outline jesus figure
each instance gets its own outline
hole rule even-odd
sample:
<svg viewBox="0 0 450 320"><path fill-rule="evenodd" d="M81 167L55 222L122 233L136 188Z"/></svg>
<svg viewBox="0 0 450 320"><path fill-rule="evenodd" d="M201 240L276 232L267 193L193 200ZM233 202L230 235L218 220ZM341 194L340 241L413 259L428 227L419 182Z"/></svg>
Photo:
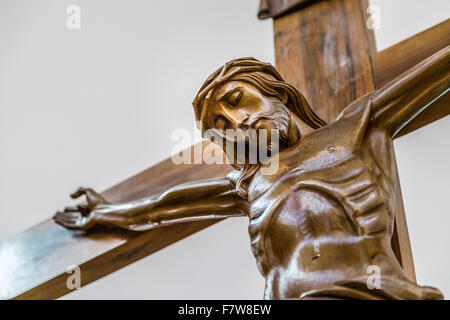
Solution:
<svg viewBox="0 0 450 320"><path fill-rule="evenodd" d="M228 130L277 130L279 139L279 148L270 157L278 157L279 168L269 175L261 173L266 163L233 162L234 170L225 177L191 182L173 187L164 192L128 203L110 203L92 189L81 188L73 194L74 198L83 195L87 196L87 205L67 208L53 216L56 222L70 229L87 230L96 225L106 225L138 232L189 221L244 216L248 216L251 247L259 269L266 281L264 299L307 299L330 298L353 299L443 299L442 294L435 288L419 286L407 279L391 248L395 211L395 186L393 178L395 171L392 139L401 128L447 91L450 85L450 48L446 47L381 88L361 97L345 107L335 122L327 124L314 113L301 93L283 80L273 66L249 57L230 61L211 75L200 89L193 103L196 117L203 131L214 130L226 140ZM375 287L369 285L372 267L378 269L379 285Z"/></svg>

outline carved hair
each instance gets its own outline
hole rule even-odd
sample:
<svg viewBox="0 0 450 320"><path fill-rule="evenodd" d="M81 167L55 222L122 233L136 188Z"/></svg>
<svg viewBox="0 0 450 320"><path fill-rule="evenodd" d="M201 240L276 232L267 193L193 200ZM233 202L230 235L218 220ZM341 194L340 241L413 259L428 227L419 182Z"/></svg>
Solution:
<svg viewBox="0 0 450 320"><path fill-rule="evenodd" d="M213 73L208 78L199 90L193 102L196 120L202 131L202 135L209 127L209 123L208 108L217 88L228 81L240 81L245 82L255 87L263 94L269 97L273 97L283 101L285 106L290 110L309 126L316 129L326 125L326 122L313 112L305 98L296 88L291 85L287 84L273 66L269 63L261 62L254 58L249 57L232 60L228 62ZM237 181L236 187L240 194L245 197L247 193L246 187L258 169L260 165L250 164L245 164L240 166L233 164L234 168L242 171Z"/></svg>
<svg viewBox="0 0 450 320"><path fill-rule="evenodd" d="M285 96L287 99L285 105L304 122L315 129L323 126L327 124L317 115L313 111L310 107L304 96L294 87L285 82L273 66L269 63L260 62L257 59L250 57L231 60L211 74L199 90L193 102L196 119L200 124L202 128L202 132L207 129L205 121L208 115L207 111L210 100L214 95L215 90L221 85L229 81L240 81L248 83L256 87L260 92L269 97L275 97L282 101Z"/></svg>

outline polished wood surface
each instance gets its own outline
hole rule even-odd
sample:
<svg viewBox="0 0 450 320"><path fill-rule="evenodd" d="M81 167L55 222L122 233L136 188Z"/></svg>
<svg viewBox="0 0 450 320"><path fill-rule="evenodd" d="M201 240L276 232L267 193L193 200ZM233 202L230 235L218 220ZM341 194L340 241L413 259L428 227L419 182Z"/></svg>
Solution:
<svg viewBox="0 0 450 320"><path fill-rule="evenodd" d="M428 111L422 115L419 115L410 122L403 127L399 132L396 137L397 138L407 134L415 131L423 127L447 116L450 114L450 92L447 92L432 104L430 105Z"/></svg>
<svg viewBox="0 0 450 320"><path fill-rule="evenodd" d="M420 33L400 42L393 46L385 49L372 55L373 71L374 73L375 87L379 88L424 59L450 44L450 18L441 23ZM424 112L420 114L410 122L395 136L399 137L425 126L450 114L450 93L447 93L435 102Z"/></svg>
<svg viewBox="0 0 450 320"><path fill-rule="evenodd" d="M338 1L324 1L274 20L276 64L285 80L293 84L303 92L315 111L328 122L333 122L342 109L352 101L375 89L375 81L373 77L371 58L376 48L372 31L366 28L365 8L367 8L367 2L358 0L340 0ZM398 179L398 172L394 171L394 181L397 181L396 225L395 232L402 234L393 236L393 248L408 277L415 281L415 274L412 254Z"/></svg>
<svg viewBox="0 0 450 320"><path fill-rule="evenodd" d="M450 44L450 19L448 19L428 29L402 41L394 45L376 53L372 56L374 77L376 88L380 88L388 82L426 58Z"/></svg>
<svg viewBox="0 0 450 320"><path fill-rule="evenodd" d="M105 229L95 229L87 235L67 230L48 220L0 244L0 296L2 298L42 298L49 299L56 298L69 292L66 286L67 275L65 272L68 265L80 265L83 273L82 286L93 281L214 223L214 220L197 221L174 225L137 234L124 231ZM315 78L314 64L320 60L314 56L318 53L305 48L312 56L309 65L299 66L309 71L307 80L291 79L296 86L303 83L306 87L301 89L312 99L314 93L319 95L311 105L324 119L331 120L347 105L331 105L319 104L320 108L313 103L326 102L334 95L342 103L366 91L378 88L402 72L390 72L398 67L395 60L389 69L389 56L384 54L373 60L374 72L374 82L368 80L366 54L374 54L373 34L351 29L361 23L361 18L355 17L355 9L361 10L360 4L339 1L338 15L332 14L331 24L335 30L338 27L344 28L344 32L329 29L319 21L321 30L327 34L338 34L329 43L318 40L313 33L313 29L309 28L309 33L300 32L298 28L305 27L305 21L317 23L317 12L304 14L308 19L301 23L296 18L288 21L294 25L293 31L289 28L288 23L281 20L299 14L297 12L285 17L275 20L275 30L279 26L283 26L285 33L275 33L277 48L277 65L283 75L283 63L279 61L293 59L293 65L286 65L286 73L293 74L298 72L294 63L303 63L303 59L298 59L300 49L295 44L313 41L321 48L321 56L329 69L321 76L326 78L327 89L325 93L315 87ZM114 202L130 201L152 193L157 193L179 183L199 179L222 176L232 169L228 166L187 165L174 167L169 159L104 192L105 197ZM393 247L403 254L408 252L409 241L407 232L404 231L394 235ZM333 60L332 49L337 50L350 60L339 60L339 72L331 68L338 60ZM407 52L401 60L409 60L410 55L414 56L410 65L406 70L421 60L414 52ZM442 37L431 38L426 36L423 41L429 40L429 45L424 42L426 46L434 47L433 43L442 41ZM410 124L420 119L424 125L432 121L430 116L418 116ZM339 38L344 39L351 34L351 39L346 39L347 48L343 49L338 43ZM399 260L405 268L405 261L409 260L407 253L405 258L398 254ZM358 61L355 70L348 67L348 61ZM438 100L431 108L448 98L448 95ZM350 76L348 85L345 79L336 74ZM447 112L447 104L442 104L443 113ZM414 271L404 270L411 278ZM383 68L389 70L389 75L383 75ZM356 76L363 78L362 82L358 85ZM362 42L355 41L355 37L363 37ZM6 259L10 262L7 266L1 262ZM366 49L360 46L366 40ZM407 226L402 221L396 224ZM420 115L428 115L428 110ZM408 128L409 123L399 134ZM336 19L344 19L341 23ZM325 12L330 15L328 8ZM360 57L359 50L363 53ZM329 107L330 111L323 107Z"/></svg>
<svg viewBox="0 0 450 320"><path fill-rule="evenodd" d="M372 62L374 75L375 87L379 88L424 59L450 44L450 18L441 23L381 51L377 52L372 55ZM396 223L392 241L393 248L406 273L411 279L415 279L415 272L413 263L408 261L412 261L412 253L410 242L409 234L407 229L406 216L403 214L398 216L398 223ZM450 94L448 92L427 108L426 112L421 113L402 128L394 138L397 138L421 128L450 114ZM399 192L397 196L399 200L397 204L399 207L399 212L404 212L403 202L401 192ZM397 180L397 189L401 190L399 180Z"/></svg>
<svg viewBox="0 0 450 320"><path fill-rule="evenodd" d="M66 208L55 215L54 220L68 229L88 231L99 225L135 231L145 231L192 221L205 221L244 216L248 216L251 247L258 267L266 282L264 299L292 299L334 297L352 299L388 299L401 300L443 299L439 289L418 285L404 272L409 270L400 247L400 259L395 256L392 241L395 222L399 237L406 222L398 219L402 208L392 139L402 127L450 87L450 45L429 57L377 90L373 90L350 102L333 122L327 124L315 114L302 94L293 86L285 82L273 66L250 57L231 60L212 73L199 90L193 104L196 117L204 137L214 137L214 142L230 155L231 166L236 170L223 177L194 181L173 187L159 194L150 194L141 199L125 203L115 203L90 189L80 188L73 196L86 195L88 207ZM398 238L400 246L406 243L405 238ZM269 162L264 160L269 149L270 153ZM246 147L239 150L238 143ZM377 284L372 285L375 276ZM374 276L371 270L377 270Z"/></svg>
<svg viewBox="0 0 450 320"><path fill-rule="evenodd" d="M201 221L175 225L143 233L126 232L118 230L102 229L86 234L65 229L50 218L49 219L0 243L0 299L54 299L71 292L65 284L69 274L65 273L68 266L77 265L82 269L81 285L83 286L102 277L215 223L218 220ZM140 198L151 193L157 193L178 184L197 179L218 177L227 174L232 168L227 165L209 165L203 164L175 165L170 158L105 191L103 195L110 200L116 202L125 202ZM198 148L191 147L195 153Z"/></svg>
<svg viewBox="0 0 450 320"><path fill-rule="evenodd" d="M328 123L334 121L338 115L350 102L375 89L372 73L371 54L375 48L373 33L365 27L364 3L359 0L337 0L335 1L323 1L274 20L275 62L278 70L285 80L293 85L303 93L316 113Z"/></svg>
<svg viewBox="0 0 450 320"><path fill-rule="evenodd" d="M273 18L281 16L293 11L298 10L318 1L319 0L261 0L258 12L258 18L263 19Z"/></svg>

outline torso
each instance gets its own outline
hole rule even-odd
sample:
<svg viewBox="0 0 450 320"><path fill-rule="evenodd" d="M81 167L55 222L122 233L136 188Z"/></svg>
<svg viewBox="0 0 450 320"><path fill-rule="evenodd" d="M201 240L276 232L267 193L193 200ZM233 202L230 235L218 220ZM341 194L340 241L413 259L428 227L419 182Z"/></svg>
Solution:
<svg viewBox="0 0 450 320"><path fill-rule="evenodd" d="M277 173L267 176L256 174L249 186L248 191L251 245L259 268L266 279L266 298L299 298L304 292L332 284L337 281L364 276L368 265L381 264L384 273L399 274L399 266L389 245L393 229L394 185L389 177L394 169L390 167L392 154L392 142L386 134L369 126L370 112L366 106L360 106L337 121L304 137L296 147L280 153L280 167Z"/></svg>

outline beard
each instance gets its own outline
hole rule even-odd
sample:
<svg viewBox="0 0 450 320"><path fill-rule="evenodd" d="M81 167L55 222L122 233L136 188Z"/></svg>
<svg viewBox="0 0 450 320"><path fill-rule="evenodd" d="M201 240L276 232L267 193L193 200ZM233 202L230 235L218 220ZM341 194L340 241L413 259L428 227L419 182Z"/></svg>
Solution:
<svg viewBox="0 0 450 320"><path fill-rule="evenodd" d="M289 125L291 117L287 108L283 103L277 99L273 99L273 104L276 111L269 113L265 114L261 114L256 117L249 126L250 129L254 129L256 132L261 132L261 130L265 130L267 137L267 147L269 150L273 150L276 143L278 146L279 151L287 146L289 141ZM275 130L278 134L277 141L272 141L272 131L270 130Z"/></svg>
<svg viewBox="0 0 450 320"><path fill-rule="evenodd" d="M236 184L236 190L244 199L247 195L247 188L249 183L264 162L259 155L265 153L264 158L273 156L275 150L279 152L288 146L289 138L289 126L291 119L290 110L279 100L274 97L272 103L274 111L267 113L258 114L251 123L241 130L242 136L234 132L231 137L226 134L222 131L217 129L209 130L209 135L204 137L217 144L222 148L228 159L230 165L235 169L240 171ZM261 143L260 136L262 130L266 136L265 143ZM239 143L244 144L244 152L239 153ZM272 135L272 130L276 130L277 135L276 139ZM251 137L248 131L255 133L256 139ZM266 150L260 151L260 147L265 147ZM254 159L256 153L256 161L252 161L252 154Z"/></svg>
<svg viewBox="0 0 450 320"><path fill-rule="evenodd" d="M251 165L263 163L269 157L282 150L288 146L289 138L289 125L291 118L289 111L286 106L277 99L274 98L272 103L275 110L269 113L262 113L257 115L250 124L241 129L234 131L231 137L228 135L222 136L222 147L233 166L237 167L240 165ZM274 131L277 133L273 136Z"/></svg>

